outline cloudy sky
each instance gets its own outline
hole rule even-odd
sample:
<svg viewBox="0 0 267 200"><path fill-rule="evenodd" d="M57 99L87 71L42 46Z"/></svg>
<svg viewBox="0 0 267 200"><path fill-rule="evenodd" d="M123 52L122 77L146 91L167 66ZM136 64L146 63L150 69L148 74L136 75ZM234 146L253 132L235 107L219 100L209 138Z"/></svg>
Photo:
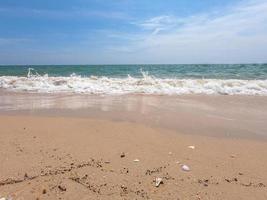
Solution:
<svg viewBox="0 0 267 200"><path fill-rule="evenodd" d="M129 0L29 0L25 1L19 0L0 0L0 64L147 64L159 64L164 63L168 64L179 63L260 63L267 62L267 0Z"/></svg>

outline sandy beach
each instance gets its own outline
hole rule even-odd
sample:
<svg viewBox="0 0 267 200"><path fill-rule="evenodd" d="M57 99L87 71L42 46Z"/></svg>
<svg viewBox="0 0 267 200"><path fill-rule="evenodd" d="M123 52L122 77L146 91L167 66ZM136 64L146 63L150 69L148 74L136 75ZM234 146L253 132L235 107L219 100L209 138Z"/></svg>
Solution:
<svg viewBox="0 0 267 200"><path fill-rule="evenodd" d="M257 199L267 199L267 154L266 97L218 96L183 96L177 97L155 96L135 96L113 97L66 95L56 96L52 95L9 93L1 92L0 123L0 197L16 199L150 199ZM189 171L182 170L183 165L189 166ZM158 179L159 185L155 186Z"/></svg>

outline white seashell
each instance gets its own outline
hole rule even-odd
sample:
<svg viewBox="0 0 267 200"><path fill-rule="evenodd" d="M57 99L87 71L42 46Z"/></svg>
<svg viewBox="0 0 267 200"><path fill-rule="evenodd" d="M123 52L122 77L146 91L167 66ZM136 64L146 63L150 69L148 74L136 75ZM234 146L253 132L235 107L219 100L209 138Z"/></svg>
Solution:
<svg viewBox="0 0 267 200"><path fill-rule="evenodd" d="M188 146L188 148L193 149L195 149L195 146Z"/></svg>
<svg viewBox="0 0 267 200"><path fill-rule="evenodd" d="M155 182L155 186L158 187L159 187L160 184L163 183L163 179L161 178L156 178Z"/></svg>
<svg viewBox="0 0 267 200"><path fill-rule="evenodd" d="M183 171L190 171L190 170L189 166L185 165L181 165L183 166L181 167Z"/></svg>
<svg viewBox="0 0 267 200"><path fill-rule="evenodd" d="M139 162L141 160L138 159L136 159L132 161L136 162Z"/></svg>

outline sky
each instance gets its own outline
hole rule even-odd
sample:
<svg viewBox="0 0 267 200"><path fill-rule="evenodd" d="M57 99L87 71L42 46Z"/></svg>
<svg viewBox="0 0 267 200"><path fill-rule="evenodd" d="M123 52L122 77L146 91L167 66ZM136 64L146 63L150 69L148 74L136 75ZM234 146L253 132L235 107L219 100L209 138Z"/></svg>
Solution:
<svg viewBox="0 0 267 200"><path fill-rule="evenodd" d="M267 0L44 0L0 0L0 64L114 64L178 64L223 63L267 63Z"/></svg>

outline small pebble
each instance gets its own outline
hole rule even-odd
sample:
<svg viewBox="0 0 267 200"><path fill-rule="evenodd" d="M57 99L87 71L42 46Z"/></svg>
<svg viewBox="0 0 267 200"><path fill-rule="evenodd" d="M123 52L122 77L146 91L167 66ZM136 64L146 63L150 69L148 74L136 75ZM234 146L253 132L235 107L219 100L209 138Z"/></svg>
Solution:
<svg viewBox="0 0 267 200"><path fill-rule="evenodd" d="M190 168L186 165L182 165L182 167L181 167L183 171L190 171Z"/></svg>
<svg viewBox="0 0 267 200"><path fill-rule="evenodd" d="M158 187L159 187L159 185L163 183L163 179L161 178L156 178L155 182L155 186Z"/></svg>

